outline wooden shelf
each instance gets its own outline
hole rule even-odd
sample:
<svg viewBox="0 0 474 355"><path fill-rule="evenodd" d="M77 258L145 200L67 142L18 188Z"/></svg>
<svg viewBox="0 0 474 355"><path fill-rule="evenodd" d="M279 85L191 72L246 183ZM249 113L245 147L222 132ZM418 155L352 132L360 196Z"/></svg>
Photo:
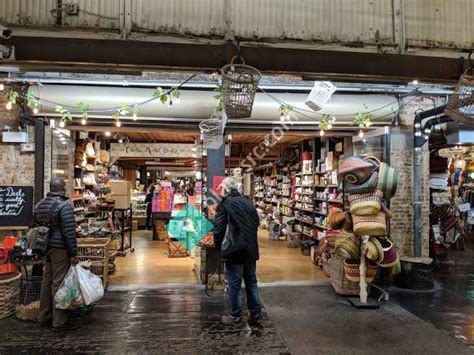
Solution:
<svg viewBox="0 0 474 355"><path fill-rule="evenodd" d="M326 230L330 229L317 223L312 224L317 228L324 229L322 230Z"/></svg>
<svg viewBox="0 0 474 355"><path fill-rule="evenodd" d="M334 203L341 204L343 203L342 199L332 199L327 201L330 203Z"/></svg>
<svg viewBox="0 0 474 355"><path fill-rule="evenodd" d="M316 210L312 211L316 214L320 215L325 216L328 214L323 212L322 212L318 210Z"/></svg>

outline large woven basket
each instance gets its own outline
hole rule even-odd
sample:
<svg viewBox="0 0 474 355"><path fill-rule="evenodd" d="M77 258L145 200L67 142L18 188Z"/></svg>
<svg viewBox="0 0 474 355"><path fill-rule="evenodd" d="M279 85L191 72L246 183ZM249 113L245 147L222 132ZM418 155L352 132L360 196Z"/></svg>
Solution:
<svg viewBox="0 0 474 355"><path fill-rule="evenodd" d="M213 115L210 119L207 119L200 122L199 126L202 137L203 143L203 149L217 149L223 144L224 122L218 118L217 115Z"/></svg>
<svg viewBox="0 0 474 355"><path fill-rule="evenodd" d="M345 276L349 281L358 283L360 280L360 264L359 260L350 260L346 259L344 262L344 270ZM366 283L371 283L375 279L378 269L377 265L370 263L366 263Z"/></svg>
<svg viewBox="0 0 474 355"><path fill-rule="evenodd" d="M344 295L355 295L359 294L359 283L351 282L345 277L343 260L339 259L334 257L329 260L330 276L330 282L334 290L337 294Z"/></svg>
<svg viewBox="0 0 474 355"><path fill-rule="evenodd" d="M364 235L375 236L382 236L386 234L386 214L380 211L377 215L363 216L353 216L353 224L354 234L360 236Z"/></svg>
<svg viewBox="0 0 474 355"><path fill-rule="evenodd" d="M350 210L353 216L364 216L377 214L380 210L383 197L383 193L380 191L371 192L362 194L351 194L348 198L350 205Z"/></svg>
<svg viewBox="0 0 474 355"><path fill-rule="evenodd" d="M20 272L15 274L1 277L0 280L0 319L7 318L15 313L16 304L18 303L19 287L18 282L21 276Z"/></svg>
<svg viewBox="0 0 474 355"><path fill-rule="evenodd" d="M232 58L231 63L226 65L221 69L223 92L223 98L225 111L228 118L249 118L251 115L253 104L258 84L261 78L261 73L256 68L246 65L244 60L240 57L242 64L234 64L234 62L238 57L236 56Z"/></svg>
<svg viewBox="0 0 474 355"><path fill-rule="evenodd" d="M474 80L473 69L468 69L461 77L453 93L450 97L444 113L456 121L468 125L474 125Z"/></svg>

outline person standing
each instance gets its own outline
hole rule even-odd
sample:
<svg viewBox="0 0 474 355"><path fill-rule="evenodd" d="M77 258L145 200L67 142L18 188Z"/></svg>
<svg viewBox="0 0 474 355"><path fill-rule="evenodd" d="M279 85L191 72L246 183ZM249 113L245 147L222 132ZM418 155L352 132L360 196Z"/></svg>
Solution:
<svg viewBox="0 0 474 355"><path fill-rule="evenodd" d="M40 307L38 321L41 323L46 323L52 320L53 328L60 329L72 328L67 323L67 318L65 310L53 308L54 298L59 288L71 265L78 264L77 251L76 227L74 210L66 196L65 182L61 179L53 179L50 185L50 192L35 206L34 215L34 224L48 226L50 230L48 248L44 259L42 286L41 284Z"/></svg>
<svg viewBox="0 0 474 355"><path fill-rule="evenodd" d="M147 193L145 197L145 203L147 203L146 208L146 228L151 230L152 226L152 202L155 189L155 184L150 184L147 190Z"/></svg>
<svg viewBox="0 0 474 355"><path fill-rule="evenodd" d="M250 324L260 324L262 319L259 292L257 284L256 269L256 262L259 258L259 252L257 234L259 223L258 215L256 209L251 201L242 197L238 190L239 183L234 177L226 177L221 185L223 197L217 208L214 223L214 239L216 248L220 251L226 232L228 223L231 223L235 234L235 238L241 238L245 241L245 246L242 250L230 254L225 260L225 266L228 288L228 299L231 310L230 315L222 315L221 322L226 325L241 326L245 324L242 312L241 299L241 289L242 279L244 280L246 292L248 308L250 312L250 316L248 320Z"/></svg>

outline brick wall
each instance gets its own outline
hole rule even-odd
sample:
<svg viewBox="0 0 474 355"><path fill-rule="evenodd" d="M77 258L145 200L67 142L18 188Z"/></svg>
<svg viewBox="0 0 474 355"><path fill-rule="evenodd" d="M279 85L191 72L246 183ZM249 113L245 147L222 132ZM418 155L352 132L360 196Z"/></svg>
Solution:
<svg viewBox="0 0 474 355"><path fill-rule="evenodd" d="M391 144L391 165L399 170L399 181L396 195L392 198L390 208L392 213L391 226L391 237L395 244L401 256L413 256L413 225L414 221L413 210L413 134L413 122L415 114L418 110L425 110L430 109L443 103L440 99L422 98L407 97L402 102L403 107L400 111L401 126L393 130ZM422 191L422 256L429 256L429 156L428 143L423 147L422 156Z"/></svg>
<svg viewBox="0 0 474 355"><path fill-rule="evenodd" d="M20 153L20 145L0 142L0 184L10 184L29 185L34 186L34 153ZM11 111L6 110L5 106L8 101L7 97L9 90L14 87L6 85L4 91L0 92L0 124L2 131L5 125L10 126L12 131L17 131L19 124L18 120L19 112L18 105L14 105ZM29 133L30 143L34 143L34 127L30 126ZM13 89L17 90L20 88L16 87Z"/></svg>

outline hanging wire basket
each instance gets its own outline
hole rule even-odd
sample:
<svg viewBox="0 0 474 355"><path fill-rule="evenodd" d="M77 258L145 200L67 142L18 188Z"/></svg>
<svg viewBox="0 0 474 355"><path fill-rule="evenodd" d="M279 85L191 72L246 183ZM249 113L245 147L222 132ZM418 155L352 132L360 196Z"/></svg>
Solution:
<svg viewBox="0 0 474 355"><path fill-rule="evenodd" d="M213 114L210 119L203 120L199 125L200 130L202 135L203 143L203 149L218 149L223 143L223 139L224 125L223 121L219 119L217 115Z"/></svg>
<svg viewBox="0 0 474 355"><path fill-rule="evenodd" d="M449 99L444 113L456 121L468 125L474 125L474 75L472 67L466 71L460 78L458 83Z"/></svg>
<svg viewBox="0 0 474 355"><path fill-rule="evenodd" d="M221 70L222 78L223 94L224 108L228 118L249 118L251 114L256 92L261 76L260 71L253 67L246 65L242 57L233 56L231 63L224 66ZM242 64L234 64L234 62L238 57L242 62Z"/></svg>
<svg viewBox="0 0 474 355"><path fill-rule="evenodd" d="M307 106L313 110L318 111L322 109L326 104L329 100L334 92L336 91L336 87L332 83L328 81L315 81L312 89L305 102L306 106Z"/></svg>

